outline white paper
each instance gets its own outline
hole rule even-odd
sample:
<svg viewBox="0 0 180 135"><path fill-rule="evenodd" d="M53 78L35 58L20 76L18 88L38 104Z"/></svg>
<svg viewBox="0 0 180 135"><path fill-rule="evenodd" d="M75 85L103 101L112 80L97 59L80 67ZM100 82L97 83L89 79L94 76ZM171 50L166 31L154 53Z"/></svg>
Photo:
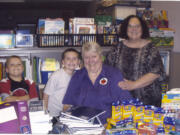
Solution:
<svg viewBox="0 0 180 135"><path fill-rule="evenodd" d="M31 129L33 134L38 133L42 133L40 134L44 133L47 134L52 128L52 124L49 123L49 121L53 118L49 117L49 116L48 114L44 114L44 111L39 111L35 112L29 112L31 125Z"/></svg>
<svg viewBox="0 0 180 135"><path fill-rule="evenodd" d="M2 109L0 109L0 123L4 123L9 121L17 119L17 115L16 114L15 109L12 105L11 107L7 107Z"/></svg>

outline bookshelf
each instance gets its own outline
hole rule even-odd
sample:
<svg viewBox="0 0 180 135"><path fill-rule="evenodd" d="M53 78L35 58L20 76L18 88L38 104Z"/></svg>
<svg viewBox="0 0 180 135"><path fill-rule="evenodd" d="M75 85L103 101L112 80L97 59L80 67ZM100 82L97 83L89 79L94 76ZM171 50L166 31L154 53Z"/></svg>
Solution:
<svg viewBox="0 0 180 135"><path fill-rule="evenodd" d="M61 55L63 51L71 47L76 49L79 51L81 51L81 47L83 43L90 39L93 39L93 41L98 41L100 45L102 45L104 54L105 53L108 52L111 48L112 46L117 44L119 39L118 35L114 34L69 34L59 34L55 35L43 34L38 34L34 37L37 37L36 42L37 40L37 46L32 47L14 48L6 48L0 49L0 57L2 58L13 55L17 55L23 57L25 57L30 60L30 63L32 66L33 62L33 58L35 57L39 58L43 61L46 58L54 58L60 62L61 58ZM173 48L173 46L158 46L159 51L162 52L164 57L168 58L168 61L165 62L167 66L166 73L167 71L168 78L170 78L170 68L171 56L171 52ZM44 38L49 39L49 37L55 37L57 36L59 38L63 38L63 43L61 44L53 44L49 45L47 41L47 43L44 47L40 41ZM70 38L73 40L77 40L81 35L81 41L76 44L73 42L66 44L65 39L67 38L69 39ZM105 42L105 41L109 41L110 42ZM57 40L58 39L54 40L57 41ZM32 78L33 80L33 75Z"/></svg>
<svg viewBox="0 0 180 135"><path fill-rule="evenodd" d="M106 36L102 34L89 34L84 35L78 34L55 34L57 35L49 34L35 34L36 43L34 43L34 47L23 48L19 48L1 49L0 50L1 55L24 55L26 56L30 59L31 63L29 64L33 64L33 59L34 57L38 57L42 59L43 60L46 58L51 57L49 58L54 58L60 61L62 52L66 49L72 47L80 51L81 49L81 45L87 41L88 40L94 41L98 41L103 47L103 51L106 52L112 47L110 46L117 44L118 42L119 37L116 35ZM129 11L130 8L132 10L131 14L134 13L135 15L136 10L134 10L138 7L151 7L151 3L149 0L148 2L144 1L137 0L136 2L122 0L121 2L108 7L101 6L99 2L97 6L97 10L101 10L106 11L107 14L112 16L117 19L125 16L122 15L129 14L129 12L119 12L121 7L125 11ZM160 51L165 52L167 52L169 59L168 65L170 69L171 57L171 53L172 47L166 46L160 47L162 46L158 47ZM104 40L106 39L108 40L105 44ZM170 76L170 70L169 68L169 72L168 76ZM123 13L121 14L116 14L118 13Z"/></svg>
<svg viewBox="0 0 180 135"><path fill-rule="evenodd" d="M34 64L36 63L36 64L40 62L39 60L40 58L42 62L43 61L47 58L53 58L59 61L60 63L61 59L61 55L63 51L69 48L74 48L80 52L81 52L81 48L82 44L78 45L68 45L52 46L54 45L49 46L45 46L37 47L40 45L32 47L14 48L1 48L0 51L0 63L3 58L3 62L5 63L7 57L12 55L16 55L22 57L20 58L25 58L28 63L25 63L26 67L24 68L28 71L24 71L26 72L26 76L36 82L37 86L38 86L39 90L40 99L42 99L42 93L45 86L45 84L42 84L42 77L40 80L41 74L40 75L39 72L40 67L38 67L34 68ZM106 53L112 46L113 45L109 45L105 44L107 45L103 45L103 52ZM3 74L4 76L1 77L5 77L5 72L3 68L3 70ZM36 57L38 61L35 62L34 60ZM82 41L81 43L83 43ZM5 65L4 63L3 65ZM48 75L49 77L49 74Z"/></svg>

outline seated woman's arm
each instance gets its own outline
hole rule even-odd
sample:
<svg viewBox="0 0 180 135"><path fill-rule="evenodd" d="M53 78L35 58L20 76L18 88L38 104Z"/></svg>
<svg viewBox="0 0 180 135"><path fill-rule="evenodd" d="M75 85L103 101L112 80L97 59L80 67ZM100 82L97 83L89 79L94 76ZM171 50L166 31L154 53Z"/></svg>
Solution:
<svg viewBox="0 0 180 135"><path fill-rule="evenodd" d="M119 82L119 87L125 90L134 90L136 89L145 87L149 85L158 78L160 77L160 75L152 73L148 73L146 74L137 80L136 81L126 80L126 79L123 81Z"/></svg>
<svg viewBox="0 0 180 135"><path fill-rule="evenodd" d="M77 102L78 98L76 97L79 97L80 92L80 88L79 88L82 81L81 73L78 72L80 71L76 71L76 72L72 77L70 81L66 92L63 99L62 103L65 105L78 105Z"/></svg>
<svg viewBox="0 0 180 135"><path fill-rule="evenodd" d="M115 72L112 87L113 85L113 92L112 90L113 99L115 102L119 100L121 100L119 101L129 100L133 98L130 93L129 91L126 91L120 87L119 86L119 82L123 82L123 78L124 79L121 72L119 70Z"/></svg>
<svg viewBox="0 0 180 135"><path fill-rule="evenodd" d="M66 112L71 106L72 105L64 104L63 107L63 112Z"/></svg>

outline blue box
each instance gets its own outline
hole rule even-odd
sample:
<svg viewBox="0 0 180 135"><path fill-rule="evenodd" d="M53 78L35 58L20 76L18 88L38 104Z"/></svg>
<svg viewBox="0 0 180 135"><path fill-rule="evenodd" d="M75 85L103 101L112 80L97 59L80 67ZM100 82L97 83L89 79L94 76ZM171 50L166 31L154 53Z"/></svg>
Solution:
<svg viewBox="0 0 180 135"><path fill-rule="evenodd" d="M33 47L33 34L17 34L16 37L16 47Z"/></svg>
<svg viewBox="0 0 180 135"><path fill-rule="evenodd" d="M50 76L54 71L41 71L41 74L42 84L46 84Z"/></svg>

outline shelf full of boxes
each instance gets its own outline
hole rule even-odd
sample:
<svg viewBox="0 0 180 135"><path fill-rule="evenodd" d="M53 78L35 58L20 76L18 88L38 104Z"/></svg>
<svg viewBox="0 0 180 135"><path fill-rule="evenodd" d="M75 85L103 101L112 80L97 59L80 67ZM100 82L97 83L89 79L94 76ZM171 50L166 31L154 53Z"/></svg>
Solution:
<svg viewBox="0 0 180 135"><path fill-rule="evenodd" d="M60 62L62 52L69 47L74 47L80 51L83 44L88 41L99 42L103 47L104 52L108 51L110 46L118 43L118 35L114 33L115 34L96 34L96 26L94 18L72 18L70 22L69 33L65 35L65 23L62 18L52 19L39 19L37 26L37 33L31 33L30 28L22 29L18 29L14 32L11 30L3 31L0 35L1 40L0 44L0 48L1 56L0 54L1 79L6 77L5 68L5 61L8 56L13 55L17 55L23 58L25 69L24 76L32 79L38 84L46 84L48 78L53 71L57 70L60 66L59 62ZM48 67L48 65L53 65L56 67ZM47 64L51 62L54 64Z"/></svg>
<svg viewBox="0 0 180 135"><path fill-rule="evenodd" d="M153 17L153 10L141 8L121 6L115 6L115 8L112 16L106 15L98 15L93 18L81 18L77 17L69 19L69 29L66 33L65 26L65 21L61 18L52 19L48 18L38 20L37 29L37 33L32 33L28 28L24 29L16 29L15 33L12 30L1 32L0 37L1 41L0 46L1 55L3 59L7 56L15 54L23 56L24 55L27 59L28 63L32 63L30 68L26 67L32 72L27 72L28 76L33 79L37 84L42 83L41 74L41 63L46 60L49 56L54 58L60 61L60 53L65 49L69 47L76 47L79 51L84 42L91 41L97 42L102 46L106 53L110 48L110 46L118 44L119 40L119 36L118 35L120 27L120 24L125 17L130 14L136 14L143 18L147 21L150 28L151 39L160 49L160 50L167 76L169 76L170 60L170 55L171 49L168 49L173 47L173 37L174 31L168 27L168 23L167 16L165 11L159 13L158 15L159 23L156 16L156 18ZM167 91L167 84L165 82L164 91ZM0 78L5 77L3 73L2 73ZM4 64L1 64L2 69ZM124 11L122 15L122 10ZM48 81L43 81L43 83ZM2 72L5 70L1 70Z"/></svg>

